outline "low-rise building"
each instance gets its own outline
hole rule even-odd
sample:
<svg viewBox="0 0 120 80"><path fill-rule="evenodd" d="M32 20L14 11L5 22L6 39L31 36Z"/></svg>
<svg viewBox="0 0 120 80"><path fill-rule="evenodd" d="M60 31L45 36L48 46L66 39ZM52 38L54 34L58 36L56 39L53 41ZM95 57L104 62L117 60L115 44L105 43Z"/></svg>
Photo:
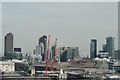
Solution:
<svg viewBox="0 0 120 80"><path fill-rule="evenodd" d="M60 57L61 55L60 60L62 62L69 62L76 61L76 58L79 58L79 47L62 47L64 48L60 47Z"/></svg>
<svg viewBox="0 0 120 80"><path fill-rule="evenodd" d="M107 52L99 52L98 54L97 52L97 57L100 58L109 58L109 53Z"/></svg>
<svg viewBox="0 0 120 80"><path fill-rule="evenodd" d="M113 70L120 71L120 62L118 61L116 61L113 66Z"/></svg>
<svg viewBox="0 0 120 80"><path fill-rule="evenodd" d="M120 50L115 50L114 54L114 58L117 60L120 60Z"/></svg>
<svg viewBox="0 0 120 80"><path fill-rule="evenodd" d="M8 72L15 71L15 63L14 63L10 61L0 61L0 71L3 72Z"/></svg>
<svg viewBox="0 0 120 80"><path fill-rule="evenodd" d="M29 67L28 63L26 62L21 61L23 60L10 60L6 61L0 61L0 71L3 72L7 72L20 71L27 71Z"/></svg>
<svg viewBox="0 0 120 80"><path fill-rule="evenodd" d="M23 56L21 52L12 52L14 53L10 52L12 53L7 53L5 57L4 55L5 59L5 60L9 60L16 59L22 60L23 58Z"/></svg>

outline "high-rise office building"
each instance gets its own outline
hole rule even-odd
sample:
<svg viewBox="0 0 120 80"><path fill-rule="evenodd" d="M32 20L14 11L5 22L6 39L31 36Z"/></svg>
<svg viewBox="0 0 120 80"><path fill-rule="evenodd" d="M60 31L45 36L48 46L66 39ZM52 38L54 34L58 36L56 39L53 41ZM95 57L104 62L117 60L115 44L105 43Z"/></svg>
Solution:
<svg viewBox="0 0 120 80"><path fill-rule="evenodd" d="M115 52L114 43L114 39L116 38L109 36L111 37L107 37L106 39L107 49L108 54L109 52L109 57L115 58L114 57L114 50Z"/></svg>
<svg viewBox="0 0 120 80"><path fill-rule="evenodd" d="M97 40L96 39L92 39L90 45L90 58L92 59L96 58L97 54Z"/></svg>
<svg viewBox="0 0 120 80"><path fill-rule="evenodd" d="M43 44L44 46L44 53L46 51L47 43L47 36L43 35L44 36L40 37L39 41L39 45Z"/></svg>
<svg viewBox="0 0 120 80"><path fill-rule="evenodd" d="M12 33L8 33L5 37L4 44L4 53L5 57L8 53L13 53L13 34Z"/></svg>
<svg viewBox="0 0 120 80"><path fill-rule="evenodd" d="M41 53L42 57L42 61L45 61L45 55L47 47L47 36L43 35L44 36L40 37L39 42L39 46L43 45L41 46L45 48L44 49L42 47L42 50L45 50L41 52L43 53Z"/></svg>
<svg viewBox="0 0 120 80"><path fill-rule="evenodd" d="M107 45L105 43L102 48L104 49L101 51L106 52L107 52Z"/></svg>

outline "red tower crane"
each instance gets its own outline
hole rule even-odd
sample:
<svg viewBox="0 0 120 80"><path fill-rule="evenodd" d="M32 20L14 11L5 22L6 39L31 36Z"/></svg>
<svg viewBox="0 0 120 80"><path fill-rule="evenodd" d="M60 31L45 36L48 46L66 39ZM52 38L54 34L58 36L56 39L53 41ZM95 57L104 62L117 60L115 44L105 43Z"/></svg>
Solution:
<svg viewBox="0 0 120 80"><path fill-rule="evenodd" d="M45 58L46 56L46 71L45 76L48 77L48 56L49 50L50 38L50 34L48 37L48 43L46 53Z"/></svg>
<svg viewBox="0 0 120 80"><path fill-rule="evenodd" d="M56 50L57 42L57 38L55 41L53 54L52 57L52 62L51 60L52 67L52 71L54 71L54 59L56 55Z"/></svg>

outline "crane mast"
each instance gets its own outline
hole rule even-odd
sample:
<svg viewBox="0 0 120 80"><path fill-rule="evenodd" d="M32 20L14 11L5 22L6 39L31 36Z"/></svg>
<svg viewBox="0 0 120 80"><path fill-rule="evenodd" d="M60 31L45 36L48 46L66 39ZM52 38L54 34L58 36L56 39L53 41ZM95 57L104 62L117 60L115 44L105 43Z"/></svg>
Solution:
<svg viewBox="0 0 120 80"><path fill-rule="evenodd" d="M50 34L48 37L48 43L46 53L46 71L45 76L48 77L48 56L49 50L50 38Z"/></svg>
<svg viewBox="0 0 120 80"><path fill-rule="evenodd" d="M56 50L57 42L57 38L55 41L53 54L52 57L52 62L51 60L52 64L52 71L54 71L54 59L56 55Z"/></svg>

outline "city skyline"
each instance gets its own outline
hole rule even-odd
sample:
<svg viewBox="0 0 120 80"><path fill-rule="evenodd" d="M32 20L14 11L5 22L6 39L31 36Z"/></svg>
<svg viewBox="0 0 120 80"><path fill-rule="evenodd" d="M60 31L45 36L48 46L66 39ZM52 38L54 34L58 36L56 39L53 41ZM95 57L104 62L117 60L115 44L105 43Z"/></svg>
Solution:
<svg viewBox="0 0 120 80"><path fill-rule="evenodd" d="M3 3L2 5L2 9L3 9L2 13L4 13L2 17L3 17L3 36L8 33L11 32L15 35L15 42L14 46L16 47L17 46L22 48L23 52L25 52L29 51L29 52L33 51L35 47L38 43L38 39L43 35L44 35L48 36L50 33L51 37L51 47L53 44L56 37L58 40L58 46L79 46L80 50L80 51L83 49L89 49L89 45L90 41L92 38L96 38L98 41L98 50L100 50L105 42L105 38L110 36L114 36L115 38L115 46L117 49L117 39L118 35L117 28L117 3ZM82 52L83 53L89 54L89 50L88 52Z"/></svg>
<svg viewBox="0 0 120 80"><path fill-rule="evenodd" d="M98 46L97 42L98 44L97 39L93 38L95 39L91 39L90 45L89 49L84 49L84 52L86 50L90 50L90 53L89 53L85 55L83 55L79 54L79 55L84 56L89 56L87 55L91 56L92 55L93 57L93 54L91 53L94 53L94 59L95 58L97 54L101 51L110 52L105 50L108 48L106 46L109 44L109 48L108 46L109 49L107 49L111 51L111 48L113 48L113 50L112 52L114 53L111 54L115 53L113 52L114 51L118 49L116 49L114 48L115 44L114 46L115 40L114 42L115 37L111 36L107 37L106 38L106 45L105 43L100 45L103 45L101 47L103 48L99 50L96 49L98 49L97 46ZM8 33L8 35L7 33L5 37L4 35L4 43L5 41L4 45L5 49L4 47L4 55L5 55L7 51L6 52L8 46L8 50L9 49L13 51L13 47L15 46L13 46L14 42L14 35L12 33ZM44 49L42 50L46 51L47 47L47 45L45 48L45 44L49 44L47 42L47 37L48 36L44 35L40 37L38 41L38 44L36 46L36 50L38 46L39 47L42 46L40 47L44 46ZM65 47L77 47L75 46L59 46L56 48ZM52 48L54 44L50 46L49 49L51 49ZM35 49L31 52L30 53L34 54L34 51ZM12 40L12 43L8 44L8 42L11 42ZM6 46L6 42L7 40L7 44ZM27 53L23 53L24 55ZM45 39L46 42L44 42ZM11 36L12 34L12 38ZM7 38L8 36L8 40ZM113 38L113 40L111 39ZM11 47L12 49L10 49ZM17 47L16 49L18 49ZM19 49L21 49L20 47ZM83 51L82 49L81 51ZM111 40L108 40L109 39ZM112 40L112 43L111 41ZM21 53L21 50L20 51ZM51 50L50 51L51 53ZM92 49L92 52L91 51Z"/></svg>

